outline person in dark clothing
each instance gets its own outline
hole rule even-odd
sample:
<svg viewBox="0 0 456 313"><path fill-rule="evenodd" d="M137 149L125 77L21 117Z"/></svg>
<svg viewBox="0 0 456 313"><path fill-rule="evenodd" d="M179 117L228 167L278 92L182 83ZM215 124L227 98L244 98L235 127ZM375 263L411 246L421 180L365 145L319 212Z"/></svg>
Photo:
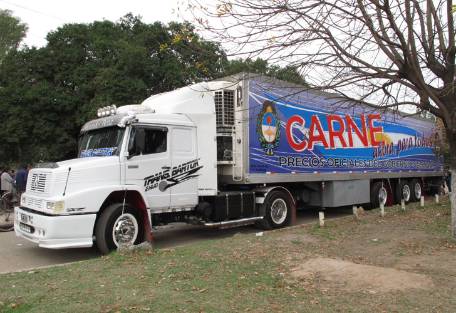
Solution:
<svg viewBox="0 0 456 313"><path fill-rule="evenodd" d="M3 166L1 166L0 169L0 178L2 174L3 174L4 170ZM0 196L1 196L3 195L3 191L1 187L1 178L0 181Z"/></svg>
<svg viewBox="0 0 456 313"><path fill-rule="evenodd" d="M26 188L27 180L27 170L25 165L21 165L16 174L15 180L16 182L16 187L18 192L21 193L25 192Z"/></svg>
<svg viewBox="0 0 456 313"><path fill-rule="evenodd" d="M445 178L447 187L448 187L449 192L451 192L451 176L452 174L450 170L447 173Z"/></svg>

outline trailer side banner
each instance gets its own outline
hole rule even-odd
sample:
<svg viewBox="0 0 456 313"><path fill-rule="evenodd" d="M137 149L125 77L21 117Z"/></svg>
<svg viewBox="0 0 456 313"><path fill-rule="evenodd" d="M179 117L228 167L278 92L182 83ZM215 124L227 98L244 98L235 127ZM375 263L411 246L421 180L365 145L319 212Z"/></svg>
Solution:
<svg viewBox="0 0 456 313"><path fill-rule="evenodd" d="M427 120L409 117L401 117L390 112L379 112L371 108L330 98L326 95L305 91L298 87L280 86L260 80L249 80L249 161L250 173L269 173L360 172L384 172L417 171L430 172L443 170L442 159L435 154L435 143L438 136L435 129L435 123Z"/></svg>

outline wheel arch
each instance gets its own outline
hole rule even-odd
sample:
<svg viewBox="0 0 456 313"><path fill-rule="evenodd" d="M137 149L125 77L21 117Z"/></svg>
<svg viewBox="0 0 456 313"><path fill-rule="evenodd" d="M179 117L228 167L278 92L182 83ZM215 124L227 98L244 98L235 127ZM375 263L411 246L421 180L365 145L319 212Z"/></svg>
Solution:
<svg viewBox="0 0 456 313"><path fill-rule="evenodd" d="M256 203L261 205L259 207L260 212L258 212L262 215L266 214L265 213L265 209L263 205L263 204L265 200L272 191L280 190L286 192L284 193L288 194L292 202L291 213L290 225L294 225L296 222L296 201L292 193L289 189L285 187L280 185L275 185L277 186L269 186L261 187L254 189L256 198Z"/></svg>
<svg viewBox="0 0 456 313"><path fill-rule="evenodd" d="M117 190L112 192L111 192L103 202L97 214L93 229L93 234L95 237L95 230L97 226L97 223L101 215L107 207L114 203L123 203L124 201L129 204L140 212L143 225L144 232L143 236L144 240L151 242L152 241L151 226L151 221L149 211L146 202L141 194L138 190Z"/></svg>

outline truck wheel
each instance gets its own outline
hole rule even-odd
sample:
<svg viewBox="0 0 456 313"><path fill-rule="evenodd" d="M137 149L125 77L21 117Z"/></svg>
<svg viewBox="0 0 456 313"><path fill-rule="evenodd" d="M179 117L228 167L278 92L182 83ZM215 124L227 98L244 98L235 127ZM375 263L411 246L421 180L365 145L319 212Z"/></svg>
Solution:
<svg viewBox="0 0 456 313"><path fill-rule="evenodd" d="M293 205L292 200L289 195L285 192L280 190L276 190L270 192L265 200L264 204L265 210L265 215L263 219L259 222L259 226L264 229L268 229L279 228L283 227L289 224L290 222L292 212L291 212Z"/></svg>
<svg viewBox="0 0 456 313"><path fill-rule="evenodd" d="M371 200L371 204L372 208L378 208L381 204L385 205L387 201L388 197L388 193L387 190L382 182L377 182L372 185L372 186L370 198Z"/></svg>
<svg viewBox="0 0 456 313"><path fill-rule="evenodd" d="M422 195L422 186L421 182L417 179L413 179L411 183L411 201L414 202L420 201L420 199Z"/></svg>
<svg viewBox="0 0 456 313"><path fill-rule="evenodd" d="M101 253L106 254L122 245L131 245L139 243L142 239L144 233L143 224L138 211L133 208L129 205L125 203L125 207L120 203L116 203L107 207L101 214L97 222L95 232L96 244Z"/></svg>
<svg viewBox="0 0 456 313"><path fill-rule="evenodd" d="M398 202L399 204L403 198L406 204L407 203L410 202L412 194L412 189L409 182L405 180L402 180L397 184L396 189L396 198Z"/></svg>

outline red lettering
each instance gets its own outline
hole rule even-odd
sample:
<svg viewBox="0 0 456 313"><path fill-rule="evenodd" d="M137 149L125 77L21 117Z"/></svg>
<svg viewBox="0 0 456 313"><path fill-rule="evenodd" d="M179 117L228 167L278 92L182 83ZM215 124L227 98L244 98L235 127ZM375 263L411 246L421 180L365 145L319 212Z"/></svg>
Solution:
<svg viewBox="0 0 456 313"><path fill-rule="evenodd" d="M365 147L369 146L366 128L365 119L364 115L362 113L360 116L361 121L362 131L362 133L360 130L353 119L350 115L346 115L346 120L348 135L348 144L351 148L352 147L354 146L353 139L353 134L352 130L355 130L354 131L364 147Z"/></svg>
<svg viewBox="0 0 456 313"><path fill-rule="evenodd" d="M300 152L306 149L307 145L307 141L304 139L300 142L298 142L294 139L293 134L293 129L294 125L298 125L300 129L304 129L305 121L301 116L295 115L288 119L286 126L286 137L289 144L292 149L298 152Z"/></svg>
<svg viewBox="0 0 456 313"><path fill-rule="evenodd" d="M345 130L345 126L343 120L340 116L336 115L328 115L327 118L330 147L332 148L336 147L335 146L334 136L338 138L342 146L343 147L347 147L347 145L344 136L343 138L343 134ZM339 124L339 130L335 131L333 122L335 122Z"/></svg>
<svg viewBox="0 0 456 313"><path fill-rule="evenodd" d="M301 141L293 135L293 128L301 129L304 134L305 121L303 117L295 115L288 119L286 126L286 136L288 143L292 149L298 152L302 152L306 149L313 150L315 144L320 143L326 148L335 148L336 144L336 138L340 143L343 148L350 147L354 147L354 134L360 140L362 146L367 147L370 145L374 147L380 146L384 141L377 141L376 134L383 134L383 127L375 125L375 122L380 122L381 118L380 114L371 114L367 115L367 124L365 115L361 114L360 119L361 125L359 126L349 114L345 115L345 121L340 115L330 114L326 116L328 126L328 130L329 144L322 127L320 119L316 114L311 117L309 132L309 136L308 141L304 136ZM348 143L344 135L347 131ZM377 150L377 155L382 152Z"/></svg>
<svg viewBox="0 0 456 313"><path fill-rule="evenodd" d="M380 114L369 114L368 116L369 132L372 146L378 146L383 142L381 141L377 141L375 137L376 134L379 133L383 133L383 127L379 126L374 126L374 120L381 120L381 118Z"/></svg>
<svg viewBox="0 0 456 313"><path fill-rule="evenodd" d="M313 150L314 144L317 142L321 142L326 149L328 146L328 144L324 135L323 129L322 128L321 123L317 115L313 115L311 118L311 123L309 131L309 137L308 148L309 150ZM316 130L318 131L318 135L316 135Z"/></svg>

